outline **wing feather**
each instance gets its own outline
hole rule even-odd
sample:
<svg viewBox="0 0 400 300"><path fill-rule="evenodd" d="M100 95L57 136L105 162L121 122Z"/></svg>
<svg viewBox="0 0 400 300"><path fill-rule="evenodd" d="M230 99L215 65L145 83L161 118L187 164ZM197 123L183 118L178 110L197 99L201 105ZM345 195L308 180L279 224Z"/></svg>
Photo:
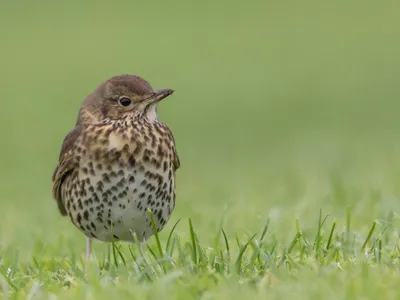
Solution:
<svg viewBox="0 0 400 300"><path fill-rule="evenodd" d="M62 196L62 186L66 179L75 169L79 167L79 161L74 150L76 142L82 131L80 126L76 126L65 138L61 150L58 164L54 171L52 178L53 187L52 192L53 199L57 201L58 207L62 215L67 215L67 212L64 206Z"/></svg>

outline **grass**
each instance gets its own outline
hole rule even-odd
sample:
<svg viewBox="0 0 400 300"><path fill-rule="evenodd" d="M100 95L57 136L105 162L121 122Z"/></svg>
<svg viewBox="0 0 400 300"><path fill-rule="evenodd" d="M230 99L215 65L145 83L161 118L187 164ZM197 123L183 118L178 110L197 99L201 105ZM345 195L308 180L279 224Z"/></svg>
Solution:
<svg viewBox="0 0 400 300"><path fill-rule="evenodd" d="M5 1L0 11L0 97L0 299L126 299L242 299L260 297L275 299L399 299L399 263L400 161L399 116L400 79L399 4L393 1L246 1L165 1L137 2L120 0L112 3L108 1L51 3L47 1ZM174 132L182 165L177 175L177 203L172 218L164 230L141 246L137 245L93 243L94 255L87 278L83 274L85 239L66 219L61 217L51 196L51 179L63 137L73 126L81 100L106 78L120 73L135 73L143 76L156 88L173 88L177 92L159 107L160 117Z"/></svg>
<svg viewBox="0 0 400 300"><path fill-rule="evenodd" d="M189 239L183 240L174 230L179 221L173 227L165 244L161 242L155 230L155 243L130 245L112 244L112 257L96 257L91 263L87 278L84 274L82 259L66 257L60 259L33 257L31 262L22 265L15 256L11 261L3 260L1 266L3 297L50 297L56 291L59 296L92 298L98 295L107 296L128 296L136 298L151 297L172 291L171 298L186 298L212 297L212 293L225 289L226 296L239 298L245 295L266 295L285 298L296 292L302 293L302 297L335 299L340 298L356 298L362 296L383 296L398 295L397 291L390 290L394 285L397 279L399 252L398 241L385 239L386 225L377 230L377 222L373 222L369 231L365 236L359 236L351 230L351 209L347 208L346 226L341 231L337 231L337 223L321 212L316 223L311 230L304 232L296 221L297 231L288 244L282 244L269 230L269 219L261 231L253 235L236 236L231 242L221 227L219 237L211 247L200 242L192 221L188 220ZM326 284L333 284L330 291L323 289ZM307 282L304 278L311 279L315 282ZM335 288L336 284L342 285L340 289ZM233 290L239 294L232 295ZM367 284L372 285L365 290Z"/></svg>

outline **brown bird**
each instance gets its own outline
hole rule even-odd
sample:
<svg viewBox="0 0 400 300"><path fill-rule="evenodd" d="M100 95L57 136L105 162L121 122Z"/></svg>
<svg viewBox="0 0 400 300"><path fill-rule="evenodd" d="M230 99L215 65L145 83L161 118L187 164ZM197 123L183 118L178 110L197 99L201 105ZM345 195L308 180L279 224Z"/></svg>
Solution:
<svg viewBox="0 0 400 300"><path fill-rule="evenodd" d="M140 77L133 75L123 75L110 78L97 87L82 103L75 128L66 136L62 145L59 161L53 175L53 197L57 202L60 213L64 216L68 215L74 225L87 236L87 261L90 257L92 238L107 242L122 240L121 241L135 242L134 235L140 242L154 234L147 209L151 209L158 232L168 221L175 206L175 173L180 165L173 136L169 128L157 118L157 103L174 92L170 89L153 90L149 83Z"/></svg>

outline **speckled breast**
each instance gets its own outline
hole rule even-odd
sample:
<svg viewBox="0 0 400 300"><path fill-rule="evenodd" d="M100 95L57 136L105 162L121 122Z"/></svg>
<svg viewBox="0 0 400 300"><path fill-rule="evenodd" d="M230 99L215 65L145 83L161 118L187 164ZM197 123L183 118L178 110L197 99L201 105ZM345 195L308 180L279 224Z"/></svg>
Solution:
<svg viewBox="0 0 400 300"><path fill-rule="evenodd" d="M142 126L135 126L135 130L120 130L116 125L110 130L109 126L88 128L88 132L80 141L80 154L79 166L74 175L69 177L63 188L63 203L74 225L89 237L105 241L119 240L134 241L134 234L141 240L145 239L152 235L153 231L148 213L148 208L152 211L158 232L162 229L169 219L175 205L175 172L174 163L175 147L173 139L164 124L158 130L142 124Z"/></svg>

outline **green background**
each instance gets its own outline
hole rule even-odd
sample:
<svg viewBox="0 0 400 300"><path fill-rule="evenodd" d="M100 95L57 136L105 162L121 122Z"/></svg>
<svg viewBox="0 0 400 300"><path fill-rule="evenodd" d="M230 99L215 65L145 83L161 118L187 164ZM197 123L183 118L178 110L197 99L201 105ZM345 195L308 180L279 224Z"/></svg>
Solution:
<svg viewBox="0 0 400 300"><path fill-rule="evenodd" d="M304 231L316 229L320 210L330 214L329 224L336 220L340 231L345 227L347 207L352 211L352 229L362 240L366 237L373 221L377 219L380 232L388 226L385 237L392 250L398 246L398 213L400 209L400 117L400 4L396 1L255 1L97 1L5 1L0 3L0 162L0 266L4 267L17 256L20 264L30 264L33 255L53 259L84 254L85 238L66 219L61 217L51 196L51 179L63 138L75 123L80 102L102 81L114 75L129 73L142 76L156 88L174 88L176 92L159 106L160 117L174 132L181 161L177 177L177 205L171 221L159 237L164 241L176 220L182 219L176 230L182 240L189 239L188 218L192 219L201 242L206 246L212 244L222 223L229 239L260 231L270 217L270 234L282 244L289 244L296 232L296 218ZM305 268L304 275L294 281L291 274L281 278L277 289L261 290L248 286L231 290L238 282L231 277L207 293L210 298L235 297L239 299L260 293L286 297L300 292L307 299L328 293L330 285L340 287L354 276L356 288L339 295L355 297L375 291L371 277L333 273L316 287L311 283L321 280L317 273ZM388 298L398 296L395 281L400 279L398 274L381 275L383 290ZM66 297L75 291L59 289L56 282L41 288ZM190 289L173 284L170 296L179 297L185 291L192 296ZM150 286L155 296L163 294L163 283L157 282ZM124 296L119 285L107 289L109 295ZM106 245L95 243L95 251L99 256L106 251ZM101 286L91 290L96 300L104 291ZM197 281L193 289L208 289ZM32 285L30 280L25 289L29 291Z"/></svg>

